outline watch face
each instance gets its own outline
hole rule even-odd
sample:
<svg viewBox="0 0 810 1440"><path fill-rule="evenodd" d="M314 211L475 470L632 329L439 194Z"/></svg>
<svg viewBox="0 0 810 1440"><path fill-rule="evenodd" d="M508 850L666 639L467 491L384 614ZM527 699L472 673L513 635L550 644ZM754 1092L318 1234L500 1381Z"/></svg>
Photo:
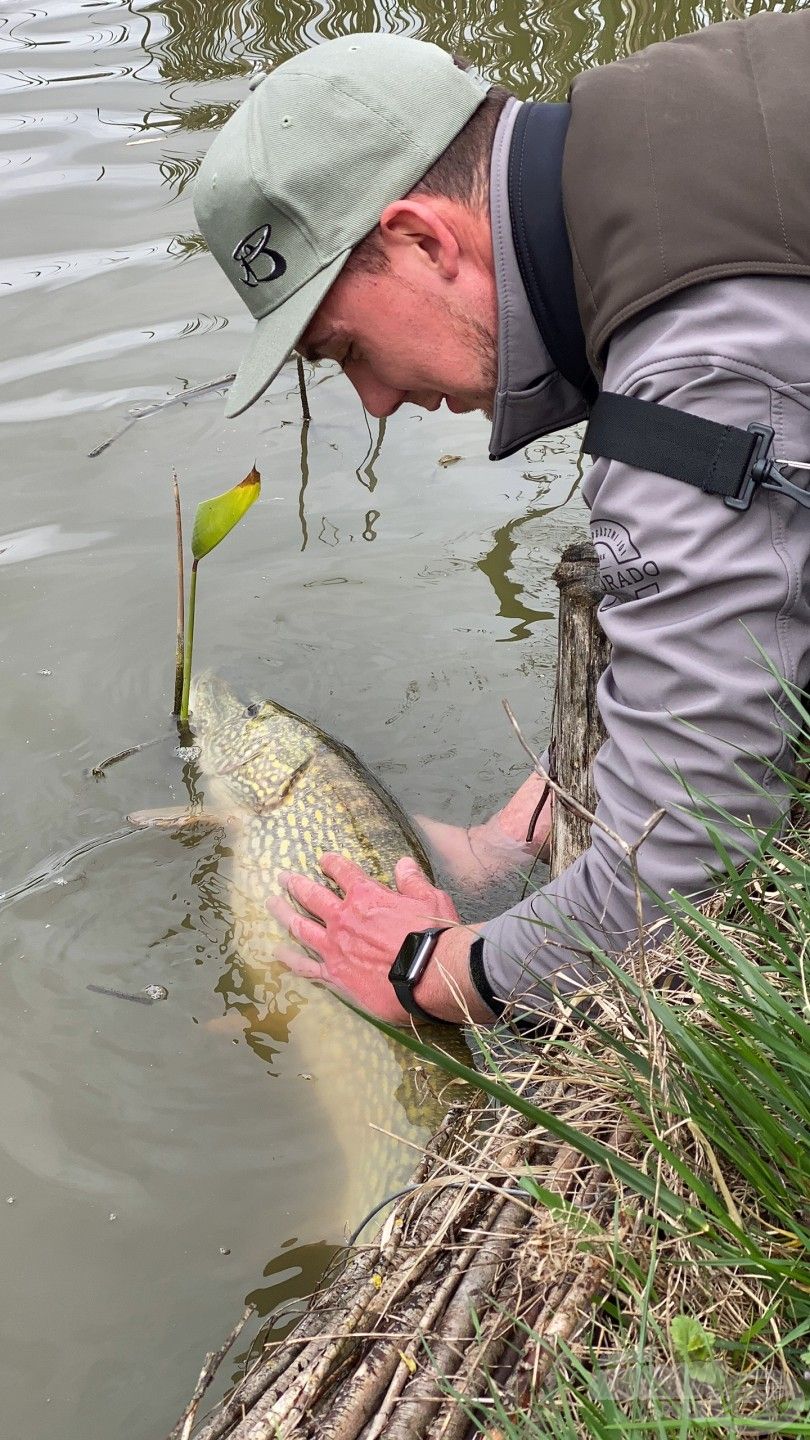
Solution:
<svg viewBox="0 0 810 1440"><path fill-rule="evenodd" d="M437 936L437 931L429 930L410 937L414 942L414 949L407 970L407 979L413 987L418 982L424 971L435 947Z"/></svg>
<svg viewBox="0 0 810 1440"><path fill-rule="evenodd" d="M440 1023L438 1019L422 1009L413 997L413 989L423 974L432 955L438 938L445 926L420 932L411 932L404 940L389 972L389 979L394 987L398 1000L406 1012L424 1021Z"/></svg>

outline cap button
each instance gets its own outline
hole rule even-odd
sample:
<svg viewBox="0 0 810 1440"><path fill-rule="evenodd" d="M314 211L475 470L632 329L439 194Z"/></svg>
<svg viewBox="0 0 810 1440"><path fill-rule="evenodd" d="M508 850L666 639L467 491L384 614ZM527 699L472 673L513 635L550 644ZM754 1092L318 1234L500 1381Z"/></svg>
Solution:
<svg viewBox="0 0 810 1440"><path fill-rule="evenodd" d="M258 86L266 79L269 72L265 71L258 71L252 75L247 86L251 92L257 89Z"/></svg>

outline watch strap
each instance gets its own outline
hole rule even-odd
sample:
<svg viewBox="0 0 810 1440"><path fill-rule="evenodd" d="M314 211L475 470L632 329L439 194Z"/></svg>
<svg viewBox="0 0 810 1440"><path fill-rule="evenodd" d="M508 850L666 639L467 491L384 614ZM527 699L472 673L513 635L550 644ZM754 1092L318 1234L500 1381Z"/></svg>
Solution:
<svg viewBox="0 0 810 1440"><path fill-rule="evenodd" d="M470 975L473 983L483 1001L496 1017L500 1017L506 1008L505 1004L495 996L486 973L483 960L484 944L484 937L480 935L472 942L470 953Z"/></svg>
<svg viewBox="0 0 810 1440"><path fill-rule="evenodd" d="M389 972L389 978L399 1002L403 1009L410 1015L424 1023L443 1024L447 1022L425 1010L414 997L413 990L420 981L436 947L439 937L452 926L429 927L423 931L408 933ZM427 942L427 952L423 954L423 962L418 975L411 977L408 972L409 963L412 963L414 949L422 946Z"/></svg>

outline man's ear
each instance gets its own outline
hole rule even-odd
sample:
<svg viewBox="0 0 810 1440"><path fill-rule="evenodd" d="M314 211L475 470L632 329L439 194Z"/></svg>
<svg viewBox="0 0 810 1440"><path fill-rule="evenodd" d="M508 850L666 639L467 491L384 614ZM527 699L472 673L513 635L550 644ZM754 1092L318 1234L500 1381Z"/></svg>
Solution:
<svg viewBox="0 0 810 1440"><path fill-rule="evenodd" d="M454 280L459 272L460 246L450 212L430 198L407 198L390 203L382 213L379 222L382 243L391 264L427 266L443 280Z"/></svg>

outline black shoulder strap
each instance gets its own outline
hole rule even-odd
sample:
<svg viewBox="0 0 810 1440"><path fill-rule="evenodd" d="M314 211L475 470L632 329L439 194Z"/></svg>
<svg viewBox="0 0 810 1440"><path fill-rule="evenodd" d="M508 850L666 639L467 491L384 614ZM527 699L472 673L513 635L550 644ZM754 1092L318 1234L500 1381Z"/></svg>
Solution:
<svg viewBox="0 0 810 1440"><path fill-rule="evenodd" d="M750 465L757 442L756 434L707 420L660 404L602 391L593 405L583 441L583 449L590 455L616 460L690 483L709 493L725 496L737 494Z"/></svg>
<svg viewBox="0 0 810 1440"><path fill-rule="evenodd" d="M508 161L508 191L513 240L521 274L534 318L556 369L591 402L597 394L598 384L588 364L584 334L576 302L572 262L562 203L562 157L570 116L570 105L527 102L522 105L515 122Z"/></svg>
<svg viewBox="0 0 810 1440"><path fill-rule="evenodd" d="M786 494L804 506L810 507L810 492L787 481L778 467L780 463L790 469L790 461L777 462L768 454L774 438L773 428L753 423L746 430L722 424L656 403L602 391L593 403L582 446L587 454L617 461L687 482L707 493L721 496L730 508L747 509L757 485Z"/></svg>

